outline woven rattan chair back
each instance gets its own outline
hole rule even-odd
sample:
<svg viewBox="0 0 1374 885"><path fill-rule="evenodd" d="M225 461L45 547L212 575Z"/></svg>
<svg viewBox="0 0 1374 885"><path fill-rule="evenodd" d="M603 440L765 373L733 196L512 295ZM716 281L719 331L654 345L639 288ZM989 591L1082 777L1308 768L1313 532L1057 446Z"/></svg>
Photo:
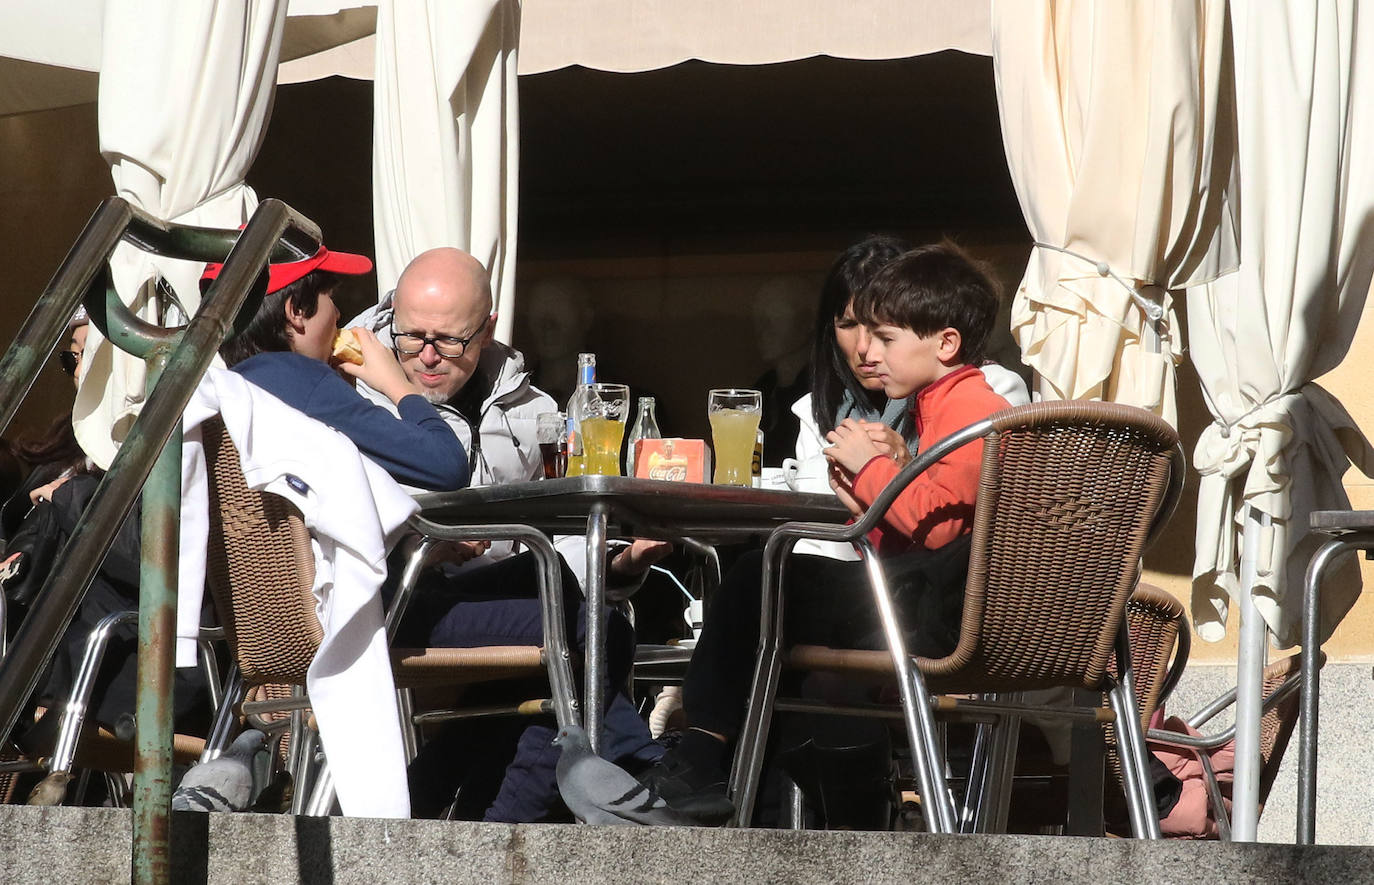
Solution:
<svg viewBox="0 0 1374 885"><path fill-rule="evenodd" d="M1178 435L1167 423L1144 410L1115 404L1077 401L1039 404L996 414L985 441L960 639L954 653L943 659L917 662L935 690L951 682L964 691L1010 691L1062 685L1096 689L1102 687L1127 598L1137 582L1141 557L1169 486Z"/></svg>
<svg viewBox="0 0 1374 885"><path fill-rule="evenodd" d="M1183 605L1172 595L1157 587L1141 583L1132 593L1127 602L1125 615L1129 633L1134 677L1133 689L1141 717L1142 728L1147 728L1150 718L1163 700L1162 694L1175 652L1186 655L1186 649L1180 649L1179 636L1189 629ZM1114 723L1104 723L1103 727L1110 788L1120 792L1121 772ZM1114 656L1109 669L1114 678L1118 674Z"/></svg>
<svg viewBox="0 0 1374 885"><path fill-rule="evenodd" d="M1260 747L1261 765L1259 783L1259 805L1262 810L1279 771L1284 753L1299 720L1301 693L1293 690L1288 696L1271 707L1263 716L1260 723ZM1263 670L1262 687L1263 696L1267 697L1288 680L1298 678L1301 664L1301 654L1295 654L1270 664ZM1325 662L1324 654L1319 661L1319 666Z"/></svg>
<svg viewBox="0 0 1374 885"><path fill-rule="evenodd" d="M1129 634L1134 678L1134 692L1141 715L1142 727L1146 727L1155 710L1164 699L1162 695L1176 649L1180 648L1179 637L1189 629L1184 607L1174 596L1155 586L1141 583L1131 594L1126 604L1126 620ZM1110 668L1112 676L1118 675L1114 656ZM1186 648L1178 653L1186 655Z"/></svg>
<svg viewBox="0 0 1374 885"><path fill-rule="evenodd" d="M238 453L218 417L203 423L201 430L208 470L209 526L206 570L208 584L229 645L247 685L270 683L304 685L307 670L323 637L312 593L314 570L309 534L298 511L283 498L249 489L244 481Z"/></svg>

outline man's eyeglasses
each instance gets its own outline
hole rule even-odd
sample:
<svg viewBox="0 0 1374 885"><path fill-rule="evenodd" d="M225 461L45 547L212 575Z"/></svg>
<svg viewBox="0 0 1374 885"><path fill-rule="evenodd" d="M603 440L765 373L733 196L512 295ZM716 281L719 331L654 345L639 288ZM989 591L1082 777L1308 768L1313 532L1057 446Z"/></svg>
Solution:
<svg viewBox="0 0 1374 885"><path fill-rule="evenodd" d="M436 336L432 337L411 333L396 332L394 322L392 328L393 345L398 352L407 355L416 355L422 352L426 345L432 345L441 357L457 359L463 356L468 345L481 334L490 318L488 315L473 333L465 338L449 336Z"/></svg>
<svg viewBox="0 0 1374 885"><path fill-rule="evenodd" d="M82 355L79 351L64 350L57 353L58 359L61 367L64 372L69 375L74 376L78 365L81 361Z"/></svg>

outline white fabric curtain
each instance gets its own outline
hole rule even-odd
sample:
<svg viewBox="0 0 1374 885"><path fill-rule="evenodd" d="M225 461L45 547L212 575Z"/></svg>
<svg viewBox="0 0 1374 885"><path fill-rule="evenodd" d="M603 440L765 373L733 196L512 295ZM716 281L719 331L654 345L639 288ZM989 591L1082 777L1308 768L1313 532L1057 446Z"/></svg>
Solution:
<svg viewBox="0 0 1374 885"><path fill-rule="evenodd" d="M117 194L160 219L188 224L234 228L245 222L258 201L243 179L259 147L271 107L286 0L106 0L98 109L101 153L109 163ZM92 326L86 346L85 368L74 408L74 429L86 453L101 466L108 466L142 405L146 373L141 360L115 350ZM143 319L158 323L157 303L145 294L144 282L163 275L188 315L198 307L201 264L153 257L122 243L111 257L112 274L121 298ZM183 321L175 310L168 322Z"/></svg>
<svg viewBox="0 0 1374 885"><path fill-rule="evenodd" d="M1210 279L1236 266L1236 244L1225 192L1234 158L1234 115L1230 103L1225 0L993 0L993 63L1007 160L1024 215L1036 243L1077 252L1082 258L1035 247L1013 303L1011 324L1027 363L1037 372L1037 395L1047 399L1104 399L1144 406L1175 422L1174 368L1181 351L1169 290ZM1098 264L1142 292L1167 322L1161 353L1151 352L1142 306L1123 283L1101 275Z"/></svg>
<svg viewBox="0 0 1374 885"><path fill-rule="evenodd" d="M459 4L443 0L383 0L378 5L374 99L373 196L379 293L390 291L410 258L436 246L454 246L470 252L489 269L498 319L495 336L508 341L512 317L517 197L518 135L516 73L520 7L516 0L471 0Z"/></svg>
<svg viewBox="0 0 1374 885"><path fill-rule="evenodd" d="M1374 271L1374 104L1374 17L1359 15L1356 0L1241 4L1232 5L1239 121L1242 247L1239 272L1188 292L1189 347L1215 421L1202 433L1192 458L1200 476L1192 609L1199 636L1209 640L1222 638L1229 600L1239 591L1238 564L1244 505L1270 517L1273 525L1260 536L1253 600L1279 644L1292 645L1299 637L1303 574L1317 540L1307 537L1308 514L1315 509L1350 509L1341 478L1351 463L1374 476L1374 452L1343 406L1312 380L1340 363L1351 345ZM1325 637L1354 602L1361 584L1353 558L1342 570L1330 572L1324 586L1322 631Z"/></svg>

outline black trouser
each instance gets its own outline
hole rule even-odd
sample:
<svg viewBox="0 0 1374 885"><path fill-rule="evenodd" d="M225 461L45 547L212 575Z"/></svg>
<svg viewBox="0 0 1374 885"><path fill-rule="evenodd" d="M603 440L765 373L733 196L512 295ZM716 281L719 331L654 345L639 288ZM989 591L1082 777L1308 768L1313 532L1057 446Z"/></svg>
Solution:
<svg viewBox="0 0 1374 885"><path fill-rule="evenodd" d="M400 644L439 647L542 645L544 640L538 595L538 562L529 552L487 566L462 572L450 579L432 571L424 577L402 623ZM545 817L557 799L556 765L561 751L550 743L558 730L550 721L538 717L522 727L515 756L485 819L504 822L531 822ZM634 629L620 612L607 610L602 615L605 630L607 678L605 691L603 756L614 761L634 757L651 763L663 750L651 740L647 726L623 691L636 653ZM565 629L570 647L581 648L585 638L586 610L575 576L561 559ZM543 692L542 678L530 690Z"/></svg>
<svg viewBox="0 0 1374 885"><path fill-rule="evenodd" d="M729 571L712 603L685 678L683 698L689 725L735 738L742 723L757 656L761 610L762 554L756 550L743 556ZM864 564L798 554L787 560L783 636L785 645L816 644L839 648L879 649L886 647ZM898 617L905 628L908 653L932 657L947 655L957 643L970 543L967 535L935 551L924 550L884 558L883 565Z"/></svg>

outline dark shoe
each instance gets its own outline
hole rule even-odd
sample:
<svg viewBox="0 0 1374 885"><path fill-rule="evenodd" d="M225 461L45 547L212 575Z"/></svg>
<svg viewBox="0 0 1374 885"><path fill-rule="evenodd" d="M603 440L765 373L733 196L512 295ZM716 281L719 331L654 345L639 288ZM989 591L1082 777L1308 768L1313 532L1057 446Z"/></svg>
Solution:
<svg viewBox="0 0 1374 885"><path fill-rule="evenodd" d="M782 769L800 788L817 817L820 829L832 829L880 831L891 829L894 790L890 778L890 748L886 742L850 747L824 747L809 739L799 745L777 753L777 762Z"/></svg>
<svg viewBox="0 0 1374 885"><path fill-rule="evenodd" d="M726 782L724 773L695 767L675 750L669 750L660 761L639 776L640 782L663 798L671 808L703 825L714 826L724 824L734 813L734 806L726 795Z"/></svg>

